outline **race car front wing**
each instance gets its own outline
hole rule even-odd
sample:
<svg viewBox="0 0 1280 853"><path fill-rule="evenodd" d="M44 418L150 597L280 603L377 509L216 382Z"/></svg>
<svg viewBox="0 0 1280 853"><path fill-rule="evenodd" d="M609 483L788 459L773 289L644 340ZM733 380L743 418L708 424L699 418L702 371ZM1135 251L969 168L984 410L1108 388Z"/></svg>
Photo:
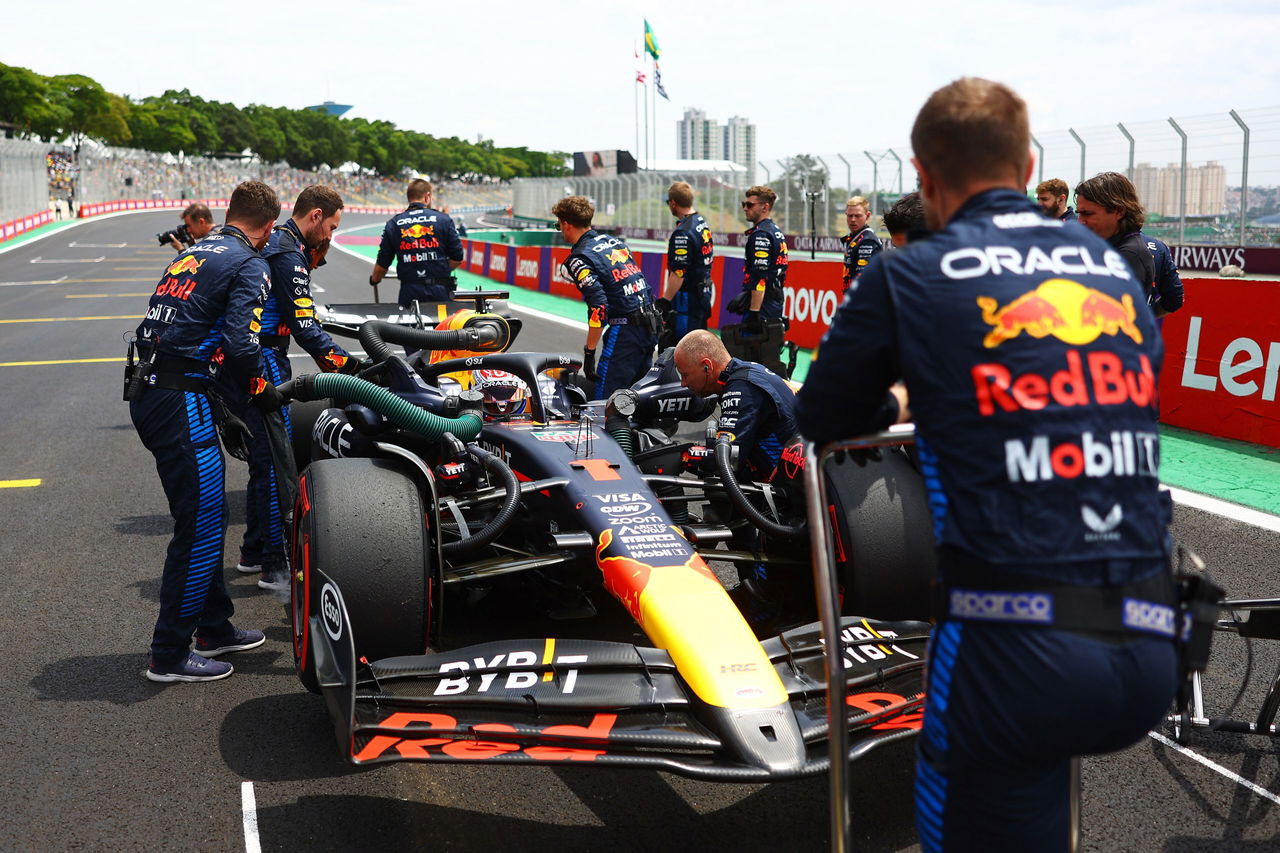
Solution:
<svg viewBox="0 0 1280 853"><path fill-rule="evenodd" d="M765 640L761 645L787 693L785 704L760 708L745 695L740 708L713 706L702 701L684 684L670 656L663 650L613 642L551 639L501 640L441 653L357 661L350 623L337 586L321 575L321 583L332 590L311 621L313 663L343 751L354 764L397 761L512 763L563 763L657 769L699 779L744 782L777 781L824 772L828 765L823 647L816 622ZM880 745L916 735L922 725L922 677L928 625L917 622L892 623L847 616L841 625L848 689L847 712L851 760Z"/></svg>

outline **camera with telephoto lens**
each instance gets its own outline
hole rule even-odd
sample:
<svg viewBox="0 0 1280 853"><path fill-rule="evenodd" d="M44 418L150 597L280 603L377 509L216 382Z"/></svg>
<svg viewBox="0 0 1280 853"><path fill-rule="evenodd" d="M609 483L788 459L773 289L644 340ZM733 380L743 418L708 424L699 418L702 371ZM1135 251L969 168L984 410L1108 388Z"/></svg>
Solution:
<svg viewBox="0 0 1280 853"><path fill-rule="evenodd" d="M163 246L169 244L173 239L185 245L189 245L195 242L186 223L183 224L169 231L161 233L156 235L159 245Z"/></svg>

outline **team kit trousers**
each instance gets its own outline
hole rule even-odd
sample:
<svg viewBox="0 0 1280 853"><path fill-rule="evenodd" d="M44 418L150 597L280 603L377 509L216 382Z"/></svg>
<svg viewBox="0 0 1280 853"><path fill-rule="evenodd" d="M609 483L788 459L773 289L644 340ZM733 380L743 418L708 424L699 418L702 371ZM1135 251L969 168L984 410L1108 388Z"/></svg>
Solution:
<svg viewBox="0 0 1280 853"><path fill-rule="evenodd" d="M234 608L225 585L223 573L223 546L227 524L224 459L207 398L199 392L155 388L146 390L141 399L130 403L130 416L145 447L155 456L156 466L175 525L165 558L160 591L160 609L151 644L152 661L157 665L171 665L186 658L194 633L215 635L229 631Z"/></svg>
<svg viewBox="0 0 1280 853"><path fill-rule="evenodd" d="M249 477L246 489L246 529L241 549L240 560L243 565L261 565L265 571L286 567L286 536L284 512L281 506L277 474L263 414L253 405L243 405L236 410L253 435L249 442ZM293 377L287 353L265 345L262 349L263 376L276 387ZM288 405L279 410L288 434L293 435Z"/></svg>
<svg viewBox="0 0 1280 853"><path fill-rule="evenodd" d="M947 620L936 626L930 640L924 722L917 748L916 803L918 837L924 851L1067 851L1069 830L1069 765L1073 756L1105 753L1128 747L1157 724L1170 707L1177 685L1177 656L1172 639L1132 633L1083 633L1045 627Z"/></svg>
<svg viewBox="0 0 1280 853"><path fill-rule="evenodd" d="M597 364L597 379L594 399L605 399L617 389L629 387L644 376L651 366L657 338L644 323L629 322L630 318L623 318L629 321L620 324L611 322L605 330L599 346L600 353Z"/></svg>

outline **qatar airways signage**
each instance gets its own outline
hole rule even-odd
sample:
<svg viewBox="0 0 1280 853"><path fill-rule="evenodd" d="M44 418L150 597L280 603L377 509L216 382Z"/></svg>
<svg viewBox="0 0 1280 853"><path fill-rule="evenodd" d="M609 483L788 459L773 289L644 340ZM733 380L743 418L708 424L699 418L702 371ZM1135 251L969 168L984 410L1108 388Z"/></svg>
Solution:
<svg viewBox="0 0 1280 853"><path fill-rule="evenodd" d="M1165 319L1163 330L1166 352L1161 378L1161 420L1165 423L1223 437L1280 447L1280 406L1276 401L1280 371L1280 282L1231 279L1185 278L1186 307Z"/></svg>

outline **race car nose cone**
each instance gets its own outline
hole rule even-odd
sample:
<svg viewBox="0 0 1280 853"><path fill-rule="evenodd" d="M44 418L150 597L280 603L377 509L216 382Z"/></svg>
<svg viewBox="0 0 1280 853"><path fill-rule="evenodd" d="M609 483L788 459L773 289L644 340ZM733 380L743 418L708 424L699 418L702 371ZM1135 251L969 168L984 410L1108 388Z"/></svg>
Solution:
<svg viewBox="0 0 1280 853"><path fill-rule="evenodd" d="M804 767L806 756L804 740L794 715L788 706L782 705L774 708L737 710L719 708L713 709L720 718L719 730L727 748L738 755L744 763L766 769L775 774L797 773Z"/></svg>

